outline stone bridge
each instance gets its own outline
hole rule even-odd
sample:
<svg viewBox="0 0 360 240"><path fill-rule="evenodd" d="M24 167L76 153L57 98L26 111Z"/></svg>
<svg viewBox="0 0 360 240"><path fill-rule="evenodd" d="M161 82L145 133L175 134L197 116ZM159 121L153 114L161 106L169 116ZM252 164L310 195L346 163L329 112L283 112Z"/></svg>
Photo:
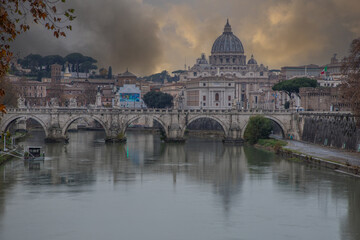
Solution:
<svg viewBox="0 0 360 240"><path fill-rule="evenodd" d="M292 136L295 139L299 139L301 135L300 131L301 127L298 126L298 114L291 111L283 110L268 111L262 110L192 110L158 109L129 109L107 108L45 108L15 108L7 110L7 114L3 115L0 121L0 131L5 132L11 123L19 119L32 119L40 123L45 132L46 140L57 142L67 140L67 131L70 125L75 121L82 118L87 119L91 118L101 124L105 131L106 135L106 141L113 142L122 141L126 141L125 132L130 124L142 117L148 120L156 120L163 128L167 141L184 141L184 133L188 125L197 119L206 118L214 120L222 126L224 133L224 142L242 142L245 130L251 116L261 115L275 122L282 130L284 137Z"/></svg>

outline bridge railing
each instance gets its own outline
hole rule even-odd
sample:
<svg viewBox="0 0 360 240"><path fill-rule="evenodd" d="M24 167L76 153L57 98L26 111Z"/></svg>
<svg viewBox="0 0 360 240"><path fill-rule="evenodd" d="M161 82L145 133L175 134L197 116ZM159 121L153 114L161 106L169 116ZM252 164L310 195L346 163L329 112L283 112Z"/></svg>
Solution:
<svg viewBox="0 0 360 240"><path fill-rule="evenodd" d="M295 110L275 109L277 110L261 109L200 109L174 109L170 108L164 109L144 108L142 109L120 108L95 108L79 107L75 108L65 107L28 107L24 108L8 108L7 111L9 113L49 113L60 112L69 113L67 112L76 113L122 113L126 114L147 113L159 113L161 114L174 113L193 114L191 113L212 114L234 114L238 113L253 114L291 114L295 112ZM326 114L337 115L352 114L351 112L347 111L338 112L334 111L302 111L297 113L301 115L322 115Z"/></svg>
<svg viewBox="0 0 360 240"><path fill-rule="evenodd" d="M299 112L299 115L305 115L303 116L312 115L330 115L328 116L333 115L331 116L337 115L337 116L339 115L346 116L344 115L353 116L353 113L349 111L302 111L304 112Z"/></svg>
<svg viewBox="0 0 360 240"><path fill-rule="evenodd" d="M79 107L75 108L65 107L32 107L30 108L8 108L7 111L9 113L49 113L60 112L83 113L125 113L129 114L140 113L182 113L187 114L191 113L214 114L219 114L230 113L234 114L239 113L254 114L258 113L260 114L293 113L293 110L285 110L283 109L279 110L251 109L247 110L243 109L176 109L168 108L164 109L144 108L140 109L122 108L93 108Z"/></svg>

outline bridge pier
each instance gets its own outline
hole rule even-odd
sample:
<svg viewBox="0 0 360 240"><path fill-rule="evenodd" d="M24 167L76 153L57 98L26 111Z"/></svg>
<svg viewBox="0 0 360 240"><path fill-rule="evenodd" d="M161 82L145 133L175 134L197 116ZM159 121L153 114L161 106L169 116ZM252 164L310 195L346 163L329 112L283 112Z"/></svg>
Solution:
<svg viewBox="0 0 360 240"><path fill-rule="evenodd" d="M105 141L107 143L125 143L127 140L126 136L122 133L118 133L120 134L110 135L111 136L106 136Z"/></svg>
<svg viewBox="0 0 360 240"><path fill-rule="evenodd" d="M165 142L169 142L180 143L185 142L184 134L181 128L178 124L171 124L168 128L168 132L167 130L166 135Z"/></svg>
<svg viewBox="0 0 360 240"><path fill-rule="evenodd" d="M225 136L225 138L223 140L224 143L233 143L240 144L244 143L244 141L241 137L241 131L240 127L236 126L234 126L230 128Z"/></svg>
<svg viewBox="0 0 360 240"><path fill-rule="evenodd" d="M112 123L114 124L110 127L109 131L106 131L107 135L105 139L105 142L108 143L121 143L126 142L125 130L123 126L123 129L119 124L115 123Z"/></svg>
<svg viewBox="0 0 360 240"><path fill-rule="evenodd" d="M59 127L58 127L52 126L54 127L50 127L47 132L48 133L45 139L45 142L52 143L64 142L68 142L68 137L62 134L62 129Z"/></svg>

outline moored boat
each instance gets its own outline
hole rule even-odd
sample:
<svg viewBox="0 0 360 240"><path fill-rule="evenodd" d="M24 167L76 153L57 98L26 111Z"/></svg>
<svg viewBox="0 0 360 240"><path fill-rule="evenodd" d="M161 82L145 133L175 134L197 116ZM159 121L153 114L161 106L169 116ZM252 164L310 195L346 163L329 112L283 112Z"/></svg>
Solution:
<svg viewBox="0 0 360 240"><path fill-rule="evenodd" d="M43 161L45 158L45 154L43 150L42 152L42 147L40 146L28 146L25 151L24 154L24 160L39 161Z"/></svg>

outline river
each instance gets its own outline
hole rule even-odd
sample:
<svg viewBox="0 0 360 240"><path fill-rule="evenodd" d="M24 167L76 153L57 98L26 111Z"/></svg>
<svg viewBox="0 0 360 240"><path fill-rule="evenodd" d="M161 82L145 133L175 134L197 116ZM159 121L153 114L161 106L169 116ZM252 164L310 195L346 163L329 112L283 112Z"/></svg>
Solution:
<svg viewBox="0 0 360 240"><path fill-rule="evenodd" d="M105 133L92 131L69 132L70 144L43 144L41 133L34 134L20 145L43 145L46 153L46 160L39 165L40 169L32 169L20 159L9 162L0 168L0 240L74 239L78 240L143 239L151 240L194 239L214 240L227 239L244 239L248 240L271 239L283 240L294 239L341 239L360 240L360 179L296 162L285 160L273 154L250 147L224 145L219 139L190 137L185 144L166 144L161 142L158 135L150 133L127 132L127 144L106 144L102 141Z"/></svg>

